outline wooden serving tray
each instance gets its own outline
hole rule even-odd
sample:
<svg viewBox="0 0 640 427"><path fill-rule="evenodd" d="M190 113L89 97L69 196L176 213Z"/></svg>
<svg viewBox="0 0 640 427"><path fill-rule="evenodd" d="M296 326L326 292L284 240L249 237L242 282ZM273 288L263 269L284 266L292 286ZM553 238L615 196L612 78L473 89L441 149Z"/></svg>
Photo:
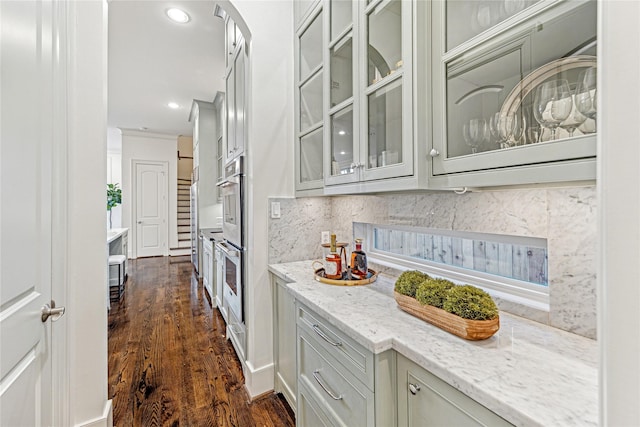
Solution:
<svg viewBox="0 0 640 427"><path fill-rule="evenodd" d="M353 279L349 280L335 279L331 279L324 276L325 272L324 268L317 268L314 273L314 278L318 281L327 284L335 285L340 286L353 286L364 285L372 283L376 281L378 273L372 269L368 269L369 273L371 273L371 276L365 279Z"/></svg>
<svg viewBox="0 0 640 427"><path fill-rule="evenodd" d="M433 306L421 304L415 299L399 293L394 292L395 298L399 308L406 312L446 331L462 338L469 340L481 340L489 338L499 330L499 316L491 320L468 320L439 308Z"/></svg>

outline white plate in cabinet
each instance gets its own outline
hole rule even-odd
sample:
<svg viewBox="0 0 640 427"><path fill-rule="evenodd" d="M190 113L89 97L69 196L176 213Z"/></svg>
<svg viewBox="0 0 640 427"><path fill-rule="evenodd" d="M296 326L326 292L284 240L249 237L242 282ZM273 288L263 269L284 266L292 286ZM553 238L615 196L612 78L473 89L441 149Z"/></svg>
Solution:
<svg viewBox="0 0 640 427"><path fill-rule="evenodd" d="M317 401L318 405L329 419L335 420L335 424L353 427L374 425L374 394L364 384L331 357L318 345L316 339L311 337L304 331L298 331L298 365L299 381L301 385L311 390L309 398Z"/></svg>
<svg viewBox="0 0 640 427"><path fill-rule="evenodd" d="M343 333L306 307L300 304L297 309L298 315L297 323L299 330L305 331L317 341L319 346L323 348L325 352L329 354L333 357L349 371L372 390L374 387L374 358L373 353L365 348Z"/></svg>
<svg viewBox="0 0 640 427"><path fill-rule="evenodd" d="M513 426L505 420L466 395L422 368L413 362L398 354L397 360L398 416L398 427L421 426L446 426L467 427L488 426L492 427Z"/></svg>

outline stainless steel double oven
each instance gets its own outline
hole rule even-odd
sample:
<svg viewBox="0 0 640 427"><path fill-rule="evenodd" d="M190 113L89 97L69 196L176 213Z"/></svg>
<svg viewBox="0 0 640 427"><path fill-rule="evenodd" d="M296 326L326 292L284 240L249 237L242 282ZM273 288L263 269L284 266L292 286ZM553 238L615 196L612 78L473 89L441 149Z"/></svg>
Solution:
<svg viewBox="0 0 640 427"><path fill-rule="evenodd" d="M244 216L245 212L244 205L244 157L240 156L226 166L223 180L217 184L222 189L223 205L223 220L222 227L224 240L216 244L217 248L223 253L222 265L223 269L223 299L224 303L232 313L236 321L244 323L244 262L246 257Z"/></svg>

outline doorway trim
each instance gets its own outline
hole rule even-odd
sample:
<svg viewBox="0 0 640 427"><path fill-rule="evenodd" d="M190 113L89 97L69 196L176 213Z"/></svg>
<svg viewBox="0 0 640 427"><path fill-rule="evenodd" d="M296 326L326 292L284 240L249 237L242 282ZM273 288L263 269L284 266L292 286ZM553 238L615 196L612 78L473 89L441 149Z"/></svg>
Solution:
<svg viewBox="0 0 640 427"><path fill-rule="evenodd" d="M131 159L131 166L131 231L130 236L131 244L130 244L132 259L138 258L138 245L137 238L138 234L137 191L137 170L139 165L146 164L157 165L162 166L164 174L164 179L165 197L163 201L162 208L165 220L164 231L165 241L162 256L169 256L169 211L168 207L169 189L169 161Z"/></svg>

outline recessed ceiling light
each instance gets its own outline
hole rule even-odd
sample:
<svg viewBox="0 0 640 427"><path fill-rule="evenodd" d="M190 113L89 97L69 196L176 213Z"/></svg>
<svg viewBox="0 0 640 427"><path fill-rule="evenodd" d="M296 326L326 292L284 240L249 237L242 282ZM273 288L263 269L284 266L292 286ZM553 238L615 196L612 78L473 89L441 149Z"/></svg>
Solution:
<svg viewBox="0 0 640 427"><path fill-rule="evenodd" d="M344 135L347 133L343 130L342 130L337 133L340 135Z"/></svg>
<svg viewBox="0 0 640 427"><path fill-rule="evenodd" d="M166 13L169 18L173 21L179 23L186 23L190 21L190 18L188 14L182 10L177 8L171 8L166 10Z"/></svg>
<svg viewBox="0 0 640 427"><path fill-rule="evenodd" d="M178 109L180 107L179 104L178 104L174 102L170 102L166 105L170 108L173 109Z"/></svg>
<svg viewBox="0 0 640 427"><path fill-rule="evenodd" d="M341 155L345 155L347 153L345 151L341 151L340 153Z"/></svg>

